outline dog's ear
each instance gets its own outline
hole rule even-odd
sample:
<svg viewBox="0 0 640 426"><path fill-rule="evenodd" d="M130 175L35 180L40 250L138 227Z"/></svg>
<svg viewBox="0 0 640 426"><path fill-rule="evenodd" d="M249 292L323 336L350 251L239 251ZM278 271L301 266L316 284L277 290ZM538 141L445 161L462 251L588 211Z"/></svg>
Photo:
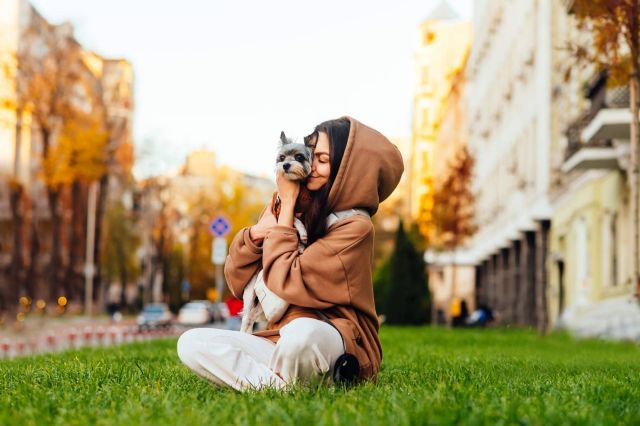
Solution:
<svg viewBox="0 0 640 426"><path fill-rule="evenodd" d="M281 145L285 145L289 143L291 142L287 139L287 138L284 132L285 131L281 131L280 138Z"/></svg>
<svg viewBox="0 0 640 426"><path fill-rule="evenodd" d="M304 138L304 145L311 149L312 151L315 149L317 141L317 136L318 136L316 132L313 133L305 137Z"/></svg>

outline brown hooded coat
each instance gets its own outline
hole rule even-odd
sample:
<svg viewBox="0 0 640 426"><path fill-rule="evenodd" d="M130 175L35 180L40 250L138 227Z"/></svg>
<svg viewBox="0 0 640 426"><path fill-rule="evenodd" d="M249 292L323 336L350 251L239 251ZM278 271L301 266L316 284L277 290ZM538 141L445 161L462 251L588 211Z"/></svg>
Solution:
<svg viewBox="0 0 640 426"><path fill-rule="evenodd" d="M279 339L279 329L295 318L306 317L321 319L317 311L321 311L342 335L347 352L354 354L360 362L360 377L375 379L381 363L382 351L378 336L379 324L374 303L372 280L372 268L374 227L367 217L356 215L339 221L327 230L327 234L309 245L302 254L298 253L298 238L294 228L280 225L273 226L268 232L261 247L252 242L247 228L241 229L231 244L225 266L225 276L231 292L240 299L245 286L262 263L267 287L292 305L280 321L268 324L267 329L253 334L275 341ZM398 184L404 168L401 155L396 147L383 135L349 117L351 123L347 144L339 170L328 197L328 211L340 211L353 208L365 208L373 217L380 202L388 197Z"/></svg>

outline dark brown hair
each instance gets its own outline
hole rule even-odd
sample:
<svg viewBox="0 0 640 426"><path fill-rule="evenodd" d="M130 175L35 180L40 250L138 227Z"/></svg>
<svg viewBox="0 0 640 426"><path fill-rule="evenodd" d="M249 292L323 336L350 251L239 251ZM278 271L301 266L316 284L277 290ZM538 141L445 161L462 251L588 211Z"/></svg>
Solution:
<svg viewBox="0 0 640 426"><path fill-rule="evenodd" d="M350 129L350 120L347 118L341 118L323 122L316 126L314 130L311 134L304 138L305 144L309 144L316 145L319 133L325 133L328 137L329 142L330 168L330 175L326 184L316 191L311 191L311 203L304 215L303 221L308 235L308 245L326 234L326 218L329 213L327 204L329 193L337 175L347 145Z"/></svg>

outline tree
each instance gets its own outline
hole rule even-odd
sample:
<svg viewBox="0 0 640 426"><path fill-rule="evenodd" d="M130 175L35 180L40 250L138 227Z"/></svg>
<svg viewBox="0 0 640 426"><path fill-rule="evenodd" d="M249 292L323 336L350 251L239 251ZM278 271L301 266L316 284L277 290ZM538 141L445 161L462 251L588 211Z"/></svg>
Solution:
<svg viewBox="0 0 640 426"><path fill-rule="evenodd" d="M456 279L455 252L476 232L476 227L473 221L474 217L474 204L475 198L471 189L474 161L465 145L456 152L454 160L449 166L447 173L441 181L437 183L434 193L434 203L432 217L431 233L429 237L429 245L438 250L450 251L453 256L453 285L455 293Z"/></svg>
<svg viewBox="0 0 640 426"><path fill-rule="evenodd" d="M475 232L476 228L473 222L474 214L473 206L475 198L471 190L473 167L474 162L465 145L456 152L453 162L450 163L446 174L436 185L433 197L434 201L430 231L428 235L428 243L430 247L440 250L454 250L463 245L470 236Z"/></svg>
<svg viewBox="0 0 640 426"><path fill-rule="evenodd" d="M386 314L387 302L389 298L388 294L391 280L390 276L391 254L384 259L374 271L372 279L373 282L374 298L377 314Z"/></svg>
<svg viewBox="0 0 640 426"><path fill-rule="evenodd" d="M19 296L23 295L27 292L25 279L23 251L24 239L23 235L24 231L25 189L23 184L18 177L18 170L14 170L8 177L9 199L9 204L11 215L12 243L11 263L8 267L8 278L13 285L8 285L3 295L0 291L0 299L6 300L8 309L13 309ZM16 127L14 152L18 153L20 148L20 136L21 118L17 111L17 101L15 97L15 82L17 71L17 54L3 49L0 53L0 80L9 82L0 92L0 126L11 122L5 122L5 117L14 116L16 120ZM5 306L0 306L0 313L4 310Z"/></svg>
<svg viewBox="0 0 640 426"><path fill-rule="evenodd" d="M434 197L434 183L432 177L425 173L423 173L424 177L422 181L425 188L423 193L420 196L419 210L416 225L419 233L428 245L430 235L433 235L433 219Z"/></svg>
<svg viewBox="0 0 640 426"><path fill-rule="evenodd" d="M105 213L104 227L103 254L103 274L109 283L115 280L119 280L122 292L120 303L123 309L126 303L125 292L128 283L134 280L139 273L139 265L136 256L136 252L140 244L140 237L137 231L134 218L121 202L109 205Z"/></svg>
<svg viewBox="0 0 640 426"><path fill-rule="evenodd" d="M612 82L628 84L630 91L630 110L631 114L630 135L630 143L631 159L627 175L631 198L633 253L632 264L632 284L635 288L636 296L640 302L640 242L639 179L640 131L639 111L640 69L640 0L574 0L571 10L574 14L579 29L589 31L592 36L589 46L573 45L572 49L579 63L593 63L601 70L606 70Z"/></svg>
<svg viewBox="0 0 640 426"><path fill-rule="evenodd" d="M390 259L388 275L388 282L383 284L386 288L379 288L378 294L384 294L382 310L386 316L386 321L390 324L423 324L428 322L430 297L425 277L425 265L420 252L418 252L404 230L404 224L400 222L396 236L395 249ZM379 272L382 278L388 273L383 270Z"/></svg>
<svg viewBox="0 0 640 426"><path fill-rule="evenodd" d="M81 48L73 39L71 33L64 27L58 27L52 31L40 32L37 27L30 27L21 35L22 47L17 53L18 72L16 78L16 109L19 117L24 110L29 111L41 135L43 171L41 175L45 183L51 223L51 253L47 276L49 280L49 300L57 297L62 261L62 218L60 209L61 187L69 182L67 162L57 162L68 153L64 148L54 145L54 140L67 121L75 119L85 107L83 96L87 93L87 87L80 78L82 71ZM36 263L37 248L39 244L33 239L37 236L36 223L32 219L31 242L32 266ZM34 275L32 269L28 275Z"/></svg>

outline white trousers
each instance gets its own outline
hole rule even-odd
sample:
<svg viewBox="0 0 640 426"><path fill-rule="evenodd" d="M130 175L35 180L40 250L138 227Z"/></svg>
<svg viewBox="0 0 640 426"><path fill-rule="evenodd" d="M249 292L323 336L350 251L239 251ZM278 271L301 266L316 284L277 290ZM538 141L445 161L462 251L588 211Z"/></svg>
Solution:
<svg viewBox="0 0 640 426"><path fill-rule="evenodd" d="M297 318L280 329L280 338L277 345L265 338L236 331L207 328L190 329L181 335L177 345L178 356L185 365L197 374L215 384L224 387L231 387L237 390L258 389L268 387L281 389L297 381L302 381L331 372L338 357L344 353L344 347L341 335L333 326L322 321L310 318Z"/></svg>

